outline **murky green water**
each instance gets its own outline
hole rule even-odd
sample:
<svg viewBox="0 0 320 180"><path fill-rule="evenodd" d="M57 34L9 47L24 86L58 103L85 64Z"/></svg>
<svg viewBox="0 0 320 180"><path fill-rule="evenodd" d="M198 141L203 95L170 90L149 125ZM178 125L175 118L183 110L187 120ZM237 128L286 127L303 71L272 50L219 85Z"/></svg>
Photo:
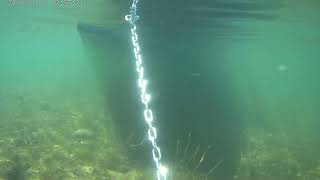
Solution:
<svg viewBox="0 0 320 180"><path fill-rule="evenodd" d="M180 180L195 179L232 180L320 180L319 141L320 93L320 60L320 25L319 2L311 0L301 2L294 0L272 1L255 0L249 1L179 1L153 1L139 1L141 19L138 23L138 29L152 100L150 106L154 111L155 125L158 129L157 141L162 151L162 161L169 169L168 178ZM130 3L126 1L92 0L57 5L57 1L27 1L21 2L3 1L0 5L0 179L17 180L103 179L130 180L155 179L155 169L152 161L151 146L147 139L147 129L143 119L143 108L140 102L136 81L135 67L128 29L123 19Z"/></svg>

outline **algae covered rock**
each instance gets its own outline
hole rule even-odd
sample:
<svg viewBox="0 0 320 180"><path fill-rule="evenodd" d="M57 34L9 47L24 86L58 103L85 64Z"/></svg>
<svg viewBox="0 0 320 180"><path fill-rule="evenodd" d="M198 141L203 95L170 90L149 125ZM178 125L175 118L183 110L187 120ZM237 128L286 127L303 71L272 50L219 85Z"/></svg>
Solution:
<svg viewBox="0 0 320 180"><path fill-rule="evenodd" d="M94 134L93 132L87 129L78 129L72 133L72 137L79 140L84 140L93 138Z"/></svg>

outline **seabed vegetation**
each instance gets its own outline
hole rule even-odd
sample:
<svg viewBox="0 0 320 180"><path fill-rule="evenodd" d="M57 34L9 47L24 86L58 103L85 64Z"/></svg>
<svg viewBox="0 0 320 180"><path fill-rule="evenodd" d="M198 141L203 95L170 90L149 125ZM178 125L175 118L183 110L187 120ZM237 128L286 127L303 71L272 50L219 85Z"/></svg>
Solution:
<svg viewBox="0 0 320 180"><path fill-rule="evenodd" d="M104 106L93 104L86 98L74 100L66 98L62 100L38 100L31 95L13 92L7 93L2 92L0 96L0 113L1 117L0 138L0 180L88 180L92 179L103 180L151 180L154 176L153 168L143 169L135 166L128 158L126 151L127 147L117 141L112 128L112 121L105 110ZM317 154L312 141L308 139L302 142L298 142L294 145L284 143L287 137L284 133L279 135L262 133L254 135L247 133L248 142L246 151L242 152L239 168L233 179L238 180L320 180L320 160L316 158ZM188 141L184 144L177 141L177 157L170 165L169 177L176 180L194 180L209 179L209 175L224 161L219 159L207 173L201 174L197 170L206 159L206 151L200 151L197 145Z"/></svg>
<svg viewBox="0 0 320 180"><path fill-rule="evenodd" d="M0 179L11 180L21 180L28 179L33 180L94 179L138 179L141 175L140 171L130 168L129 162L121 146L112 135L111 121L103 107L90 103L86 98L75 101L67 98L61 102L55 102L47 100L36 100L25 94L10 93L6 95L1 94L1 111L0 150Z"/></svg>
<svg viewBox="0 0 320 180"><path fill-rule="evenodd" d="M290 138L284 131L278 134L266 133L254 133L255 135L251 135L247 138L248 140L247 150L241 154L240 166L237 175L235 175L235 179L242 180L311 180L316 180L320 179L320 159L318 158L317 145L311 138L305 138L290 140Z"/></svg>

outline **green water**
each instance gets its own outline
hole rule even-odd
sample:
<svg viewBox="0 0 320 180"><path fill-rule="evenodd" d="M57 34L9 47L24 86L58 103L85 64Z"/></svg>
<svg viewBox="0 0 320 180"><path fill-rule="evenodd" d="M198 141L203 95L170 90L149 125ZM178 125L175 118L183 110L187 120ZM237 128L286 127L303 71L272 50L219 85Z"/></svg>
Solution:
<svg viewBox="0 0 320 180"><path fill-rule="evenodd" d="M176 1L171 2L141 1L140 39L152 96L151 106L154 110L155 125L158 129L158 141L163 153L163 162L169 169L169 179L258 180L320 180L320 145L319 141L320 93L320 60L320 23L319 2L311 0L302 2L293 0L275 2L257 1ZM147 131L142 115L142 109L137 92L132 51L128 40L129 35L123 21L129 1L93 0L71 5L58 5L51 1L12 5L7 1L0 2L0 179L17 180L103 179L130 180L155 179L150 145L145 139ZM114 27L112 35L106 32L87 33L77 29L77 22L85 22L91 27Z"/></svg>

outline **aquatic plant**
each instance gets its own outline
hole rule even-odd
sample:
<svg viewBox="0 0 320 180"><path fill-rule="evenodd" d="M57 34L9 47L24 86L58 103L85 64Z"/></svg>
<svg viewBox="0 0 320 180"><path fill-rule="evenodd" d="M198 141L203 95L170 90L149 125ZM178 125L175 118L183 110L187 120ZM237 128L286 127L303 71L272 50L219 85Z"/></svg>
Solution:
<svg viewBox="0 0 320 180"><path fill-rule="evenodd" d="M201 167L206 165L209 163L207 159L208 153L212 153L212 151L211 151L213 147L209 145L207 148L203 149L198 145L194 145L191 141L191 134L189 133L187 137L187 139L186 143L181 143L183 142L179 139L177 140L176 147L176 151L175 156L176 158L172 164L172 172L170 172L169 177L169 178L173 179L182 180L199 180L203 179L204 180L211 179L210 177L213 173L214 175L214 170L224 161L220 160L214 163L212 163L212 167L206 172L200 171Z"/></svg>

